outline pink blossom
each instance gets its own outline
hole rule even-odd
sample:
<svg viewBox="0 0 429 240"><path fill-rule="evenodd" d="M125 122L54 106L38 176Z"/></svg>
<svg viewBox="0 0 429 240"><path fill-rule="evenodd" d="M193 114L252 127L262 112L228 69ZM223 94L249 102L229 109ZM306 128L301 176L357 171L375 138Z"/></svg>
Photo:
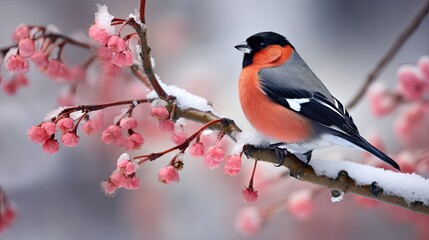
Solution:
<svg viewBox="0 0 429 240"><path fill-rule="evenodd" d="M38 143L42 143L50 137L50 135L48 135L45 129L41 127L37 126L32 126L27 132L27 136L34 142Z"/></svg>
<svg viewBox="0 0 429 240"><path fill-rule="evenodd" d="M57 80L64 79L68 79L69 75L68 69L66 67L62 61L58 60L50 60L48 63L48 64L45 71L46 75L51 78Z"/></svg>
<svg viewBox="0 0 429 240"><path fill-rule="evenodd" d="M224 151L222 148L215 146L210 146L207 151L207 155L204 157L204 161L207 167L211 169L214 169L218 167L223 160L225 156Z"/></svg>
<svg viewBox="0 0 429 240"><path fill-rule="evenodd" d="M199 157L204 156L205 152L205 148L203 144L204 143L198 142L195 143L191 146L189 151L192 156L195 157Z"/></svg>
<svg viewBox="0 0 429 240"><path fill-rule="evenodd" d="M112 59L112 63L120 67L129 66L130 66L133 64L133 60L132 53L128 50L126 50L122 52L115 53Z"/></svg>
<svg viewBox="0 0 429 240"><path fill-rule="evenodd" d="M126 42L120 37L116 35L113 35L108 39L107 46L109 49L115 52L120 52L124 51L127 47Z"/></svg>
<svg viewBox="0 0 429 240"><path fill-rule="evenodd" d="M244 201L247 202L253 202L257 200L258 198L258 191L256 191L252 188L247 188L247 187L242 190L242 196Z"/></svg>
<svg viewBox="0 0 429 240"><path fill-rule="evenodd" d="M383 116L388 114L397 108L399 101L398 102L398 97L393 93L389 92L389 91L384 85L380 84L373 84L370 88L368 92L368 95L372 112L374 116L379 117Z"/></svg>
<svg viewBox="0 0 429 240"><path fill-rule="evenodd" d="M122 174L116 171L112 173L109 179L111 183L112 183L117 186L117 188L125 187L127 184L128 179Z"/></svg>
<svg viewBox="0 0 429 240"><path fill-rule="evenodd" d="M260 211L255 207L245 207L239 211L235 220L235 229L244 235L249 236L256 234L259 230L262 224L262 219L263 221Z"/></svg>
<svg viewBox="0 0 429 240"><path fill-rule="evenodd" d="M174 182L178 182L181 180L177 171L173 166L169 165L160 169L158 176L159 181L163 183L168 184Z"/></svg>
<svg viewBox="0 0 429 240"><path fill-rule="evenodd" d="M19 53L22 57L26 58L30 57L34 54L35 50L35 45L33 40L29 38L24 38L19 41L18 46Z"/></svg>
<svg viewBox="0 0 429 240"><path fill-rule="evenodd" d="M159 120L164 120L168 118L169 117L169 113L167 109L164 107L153 107L151 110L151 116L155 117Z"/></svg>
<svg viewBox="0 0 429 240"><path fill-rule="evenodd" d="M173 121L172 121L168 119L166 120L164 120L159 122L159 126L162 131L169 132L174 130L174 125Z"/></svg>
<svg viewBox="0 0 429 240"><path fill-rule="evenodd" d="M44 152L51 154L58 152L59 148L59 144L57 140L53 139L47 139L43 144L42 148Z"/></svg>
<svg viewBox="0 0 429 240"><path fill-rule="evenodd" d="M115 125L110 125L107 129L102 132L102 140L105 144L109 144L113 142L116 142L119 137L120 139L122 135L120 126Z"/></svg>
<svg viewBox="0 0 429 240"><path fill-rule="evenodd" d="M227 174L231 176L237 175L240 171L242 165L241 158L240 156L235 155L231 155L226 158L226 163L224 167L224 174Z"/></svg>
<svg viewBox="0 0 429 240"><path fill-rule="evenodd" d="M114 184L110 181L104 181L101 183L101 187L104 193L109 196L113 195L116 191L117 188L115 184Z"/></svg>
<svg viewBox="0 0 429 240"><path fill-rule="evenodd" d="M414 106L407 109L397 120L395 124L395 130L396 134L406 141L411 140L412 137L415 129L420 126L421 123L424 118L425 114L425 109L423 105L418 104Z"/></svg>
<svg viewBox="0 0 429 240"><path fill-rule="evenodd" d="M92 24L88 31L88 34L90 38L90 39L101 44L102 45L106 45L109 39L110 35L105 29L99 28L96 24Z"/></svg>
<svg viewBox="0 0 429 240"><path fill-rule="evenodd" d="M9 72L24 73L28 72L29 68L28 61L25 59L20 55L13 55L6 59L6 68Z"/></svg>
<svg viewBox="0 0 429 240"><path fill-rule="evenodd" d="M429 86L429 56L426 55L419 58L418 63L418 67L420 71L424 77L427 86L428 84Z"/></svg>
<svg viewBox="0 0 429 240"><path fill-rule="evenodd" d="M18 85L16 81L10 80L5 83L4 83L2 87L4 92L9 95L14 95L17 91L19 86Z"/></svg>
<svg viewBox="0 0 429 240"><path fill-rule="evenodd" d="M73 130L74 126L74 120L68 117L66 118L60 118L62 119L58 120L57 124L58 128L64 133Z"/></svg>
<svg viewBox="0 0 429 240"><path fill-rule="evenodd" d="M130 162L130 158L129 154L125 153L121 154L117 161L117 166L118 168L122 168L126 167L126 165Z"/></svg>
<svg viewBox="0 0 429 240"><path fill-rule="evenodd" d="M288 210L291 214L293 216L297 219L302 221L306 220L310 217L311 217L314 211L314 204L312 200L312 194L311 190L305 189L303 190L299 190L291 194L291 195L287 203L287 208Z"/></svg>
<svg viewBox="0 0 429 240"><path fill-rule="evenodd" d="M42 123L41 127L45 129L46 132L49 136L55 133L56 131L56 127L55 123L48 121L50 122L46 122Z"/></svg>
<svg viewBox="0 0 429 240"><path fill-rule="evenodd" d="M142 134L136 133L134 131L134 133L124 139L124 146L126 150L136 150L141 148L141 147L144 143L144 138L140 135Z"/></svg>
<svg viewBox="0 0 429 240"><path fill-rule="evenodd" d="M112 60L113 56L113 51L106 47L101 47L97 49L97 53L98 59L102 62L110 62Z"/></svg>
<svg viewBox="0 0 429 240"><path fill-rule="evenodd" d="M138 167L138 164L134 162L130 162L130 160L126 165L125 167L126 173L127 174L129 175L135 173Z"/></svg>
<svg viewBox="0 0 429 240"><path fill-rule="evenodd" d="M48 63L48 57L46 53L40 50L38 50L34 52L34 53L30 58L39 70L43 70L47 67Z"/></svg>
<svg viewBox="0 0 429 240"><path fill-rule="evenodd" d="M17 43L22 39L31 37L30 36L30 30L29 26L22 24L18 26L17 26L14 31L12 37L13 41L15 41Z"/></svg>
<svg viewBox="0 0 429 240"><path fill-rule="evenodd" d="M172 137L171 138L172 141L177 145L183 144L187 139L187 134L185 132L181 131L173 133Z"/></svg>
<svg viewBox="0 0 429 240"><path fill-rule="evenodd" d="M81 129L85 134L89 136L90 135L95 132L99 131L101 127L101 123L100 122L96 120L91 119L89 120L88 120L84 123L83 124Z"/></svg>
<svg viewBox="0 0 429 240"><path fill-rule="evenodd" d="M426 83L422 80L420 73L418 71L417 67L409 65L406 65L399 68L397 73L399 81L399 92L407 99L413 101L421 99L426 87Z"/></svg>
<svg viewBox="0 0 429 240"><path fill-rule="evenodd" d="M121 119L120 124L119 126L125 130L131 129L135 129L137 126L137 121L136 119L132 117L127 117L129 118L125 118Z"/></svg>
<svg viewBox="0 0 429 240"><path fill-rule="evenodd" d="M124 187L125 189L132 190L136 190L138 189L140 185L140 181L138 177L135 175L132 177L128 178Z"/></svg>
<svg viewBox="0 0 429 240"><path fill-rule="evenodd" d="M69 147L76 147L78 144L79 140L79 136L72 132L68 132L64 134L61 137L62 142L64 146Z"/></svg>

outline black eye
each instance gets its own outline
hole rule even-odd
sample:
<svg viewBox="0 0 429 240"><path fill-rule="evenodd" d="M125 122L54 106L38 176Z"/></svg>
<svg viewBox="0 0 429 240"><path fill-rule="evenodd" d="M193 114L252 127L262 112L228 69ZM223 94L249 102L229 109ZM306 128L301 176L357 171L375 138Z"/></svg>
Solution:
<svg viewBox="0 0 429 240"><path fill-rule="evenodd" d="M268 45L264 42L261 42L260 45L262 47L266 47Z"/></svg>

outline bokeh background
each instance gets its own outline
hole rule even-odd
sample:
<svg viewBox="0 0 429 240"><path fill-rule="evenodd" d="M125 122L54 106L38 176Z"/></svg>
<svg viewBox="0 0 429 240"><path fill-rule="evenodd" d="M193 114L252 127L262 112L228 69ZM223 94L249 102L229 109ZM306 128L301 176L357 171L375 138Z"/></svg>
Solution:
<svg viewBox="0 0 429 240"><path fill-rule="evenodd" d="M29 74L31 84L12 97L0 92L0 183L17 206L18 217L12 227L1 235L1 239L246 239L233 228L236 211L247 204L242 203L240 192L249 174L249 170L233 178L224 176L221 170L211 171L204 167L201 160L190 159L183 173L180 184L163 185L157 182L157 171L168 159L148 165L140 170L142 185L138 191L122 191L113 198L106 198L99 189L99 183L108 177L121 150L101 144L98 137L84 137L76 149L62 148L57 155L48 155L42 152L40 146L29 141L25 133L30 126L40 122L46 112L57 107L57 96L62 87L33 70ZM237 92L237 83L243 55L232 47L258 31L275 31L287 36L312 69L341 101L347 103L361 86L366 75L420 8L424 1L418 0L371 1L333 0L318 1L284 0L260 1L237 0L233 1L166 0L162 1L147 0L147 22L149 30L149 40L156 63L156 71L164 82L185 88L210 100L219 114L233 118L245 129L249 126L240 109ZM414 239L418 237L414 227L406 221L395 219L377 208L366 210L355 205L347 195L343 202L333 204L327 191L316 198L315 216L304 222L296 220L284 212L275 215L252 239ZM0 0L0 46L11 44L11 32L20 23L43 25L54 24L64 33L80 38L93 21L96 2L106 4L113 15L124 18L138 6L138 0L107 1L79 0ZM396 80L396 69L403 63L415 63L420 56L429 53L429 19L427 18L378 79L392 86ZM392 129L392 118L374 119L369 112L369 106L365 98L351 113L364 136L379 131L391 153L398 147ZM283 197L298 186L296 181L290 180L276 188L275 192L260 192L261 201L255 204L268 204ZM146 153L160 150L172 144L167 140L153 136L154 140L140 151ZM72 61L84 57L86 51L68 50L68 56ZM335 148L318 154L327 157L347 150ZM245 161L246 168L252 164ZM352 155L361 155L353 150ZM146 136L149 143L152 136ZM278 172L273 166L266 166Z"/></svg>

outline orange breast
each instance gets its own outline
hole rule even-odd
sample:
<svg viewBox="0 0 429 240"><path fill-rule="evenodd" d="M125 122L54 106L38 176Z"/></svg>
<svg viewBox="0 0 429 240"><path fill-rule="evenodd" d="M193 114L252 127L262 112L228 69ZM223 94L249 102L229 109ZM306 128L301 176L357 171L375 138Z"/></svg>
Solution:
<svg viewBox="0 0 429 240"><path fill-rule="evenodd" d="M282 52L281 56L269 63L263 61L274 55L273 53L279 49L271 49L269 55L264 58L264 55L259 54L255 55L253 64L245 67L242 71L239 82L239 95L242 108L247 118L254 128L265 135L283 142L291 143L307 141L312 132L312 128L308 121L303 117L284 107L270 100L261 90L258 80L258 72L265 67L274 67L279 65L289 58L292 50L290 47L282 48L279 47ZM255 58L263 60L258 62Z"/></svg>

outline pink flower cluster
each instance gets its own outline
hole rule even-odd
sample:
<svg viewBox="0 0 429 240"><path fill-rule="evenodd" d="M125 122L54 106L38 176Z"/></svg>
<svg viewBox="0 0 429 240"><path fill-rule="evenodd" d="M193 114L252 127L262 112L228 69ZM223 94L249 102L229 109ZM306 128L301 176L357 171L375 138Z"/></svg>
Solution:
<svg viewBox="0 0 429 240"><path fill-rule="evenodd" d="M169 184L173 182L179 182L180 180L180 178L177 169L173 166L170 165L162 168L161 168L158 174L158 178L160 182L167 184Z"/></svg>
<svg viewBox="0 0 429 240"><path fill-rule="evenodd" d="M397 72L398 79L397 90L390 90L380 84L375 84L369 89L368 94L369 100L371 105L371 109L374 115L378 117L386 115L390 113L396 109L402 101L423 101L429 94L429 56L422 56L418 61L417 66L409 65L405 65L400 67Z"/></svg>
<svg viewBox="0 0 429 240"><path fill-rule="evenodd" d="M108 180L101 182L101 186L106 195L110 196L114 194L118 188L122 188L135 190L139 188L140 181L136 173L137 167L138 169L138 164L130 159L130 157L127 153L123 153L117 160L117 168L113 171Z"/></svg>
<svg viewBox="0 0 429 240"><path fill-rule="evenodd" d="M3 86L3 90L8 94L12 95L16 92L18 88L28 85L28 81L24 74L29 71L29 59L33 62L37 69L45 74L50 78L56 80L60 80L72 82L76 82L82 80L85 76L85 71L79 66L66 66L59 55L54 58L49 58L55 48L63 48L64 44L56 45L56 42L39 35L41 34L45 34L45 29L42 27L34 27L26 25L19 25L15 30L12 37L17 44L17 48L11 48L5 58L5 64L6 70L13 76Z"/></svg>
<svg viewBox="0 0 429 240"><path fill-rule="evenodd" d="M123 146L127 150L136 150L141 148L145 141L141 134L134 131L137 127L137 119L131 117L120 119L119 125L111 125L106 129L102 132L101 140L106 144L110 144L112 143L118 146ZM123 136L123 132L127 132L127 136Z"/></svg>
<svg viewBox="0 0 429 240"><path fill-rule="evenodd" d="M156 118L159 124L159 128L163 131L168 132L174 131L175 127L174 123L170 118L169 120L170 114L168 111L165 106L167 102L161 101L156 101L158 102L154 102L150 113L152 117Z"/></svg>
<svg viewBox="0 0 429 240"><path fill-rule="evenodd" d="M64 146L69 147L77 147L79 140L79 136L76 135L76 129L74 125L74 120L68 117L59 119L56 123L51 121L49 122L44 122L38 126L33 126L27 131L27 135L33 142L42 144L42 148L45 152L50 153L56 153L59 149L59 143L55 138L55 134L58 128L62 134L61 139Z"/></svg>
<svg viewBox="0 0 429 240"><path fill-rule="evenodd" d="M89 29L88 32L90 39L100 44L100 46L97 51L98 58L102 64L104 70L106 74L115 76L120 73L120 68L130 66L133 64L133 57L132 53L127 44L127 40L119 36L121 35L110 35L109 32L104 29L97 24L93 24Z"/></svg>

